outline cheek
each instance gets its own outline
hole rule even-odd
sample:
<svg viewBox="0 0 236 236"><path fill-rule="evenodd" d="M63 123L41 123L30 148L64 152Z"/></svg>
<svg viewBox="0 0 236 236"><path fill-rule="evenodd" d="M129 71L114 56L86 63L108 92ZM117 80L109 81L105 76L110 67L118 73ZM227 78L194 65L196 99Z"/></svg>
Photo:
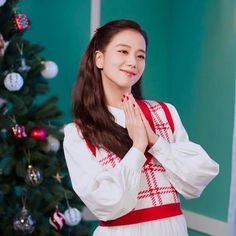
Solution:
<svg viewBox="0 0 236 236"><path fill-rule="evenodd" d="M142 74L145 68L145 62L141 64L140 65L140 70L139 70L141 74Z"/></svg>

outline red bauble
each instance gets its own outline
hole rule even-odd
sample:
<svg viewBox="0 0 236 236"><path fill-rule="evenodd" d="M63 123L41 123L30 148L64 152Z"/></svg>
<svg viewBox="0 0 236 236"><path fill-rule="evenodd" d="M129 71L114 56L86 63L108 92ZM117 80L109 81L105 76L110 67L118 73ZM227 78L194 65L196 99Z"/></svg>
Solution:
<svg viewBox="0 0 236 236"><path fill-rule="evenodd" d="M59 232L62 228L65 222L64 215L60 212L58 206L57 208L56 206L55 211L51 216L49 219L49 223Z"/></svg>
<svg viewBox="0 0 236 236"><path fill-rule="evenodd" d="M45 139L47 134L46 133L45 129L41 127L35 127L31 129L29 133L29 137L33 138L37 140L43 140Z"/></svg>

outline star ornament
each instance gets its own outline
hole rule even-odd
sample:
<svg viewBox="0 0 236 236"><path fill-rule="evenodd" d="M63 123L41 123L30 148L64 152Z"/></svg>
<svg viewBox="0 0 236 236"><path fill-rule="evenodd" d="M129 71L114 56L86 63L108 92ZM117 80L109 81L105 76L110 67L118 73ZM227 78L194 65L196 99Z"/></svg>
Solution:
<svg viewBox="0 0 236 236"><path fill-rule="evenodd" d="M58 181L60 184L62 181L61 182L62 178L64 178L64 176L61 176L58 171L57 173L54 177L53 175L54 180Z"/></svg>

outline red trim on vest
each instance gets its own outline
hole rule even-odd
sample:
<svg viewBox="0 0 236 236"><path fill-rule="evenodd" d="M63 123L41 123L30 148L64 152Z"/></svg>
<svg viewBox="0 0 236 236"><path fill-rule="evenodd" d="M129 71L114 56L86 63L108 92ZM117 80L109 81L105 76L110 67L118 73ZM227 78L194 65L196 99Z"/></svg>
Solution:
<svg viewBox="0 0 236 236"><path fill-rule="evenodd" d="M108 221L101 221L99 225L105 227L127 225L141 223L165 218L172 217L183 214L180 205L180 203L175 203L171 204L168 204L155 207L148 208L137 210L132 211L129 213L121 217L114 220Z"/></svg>
<svg viewBox="0 0 236 236"><path fill-rule="evenodd" d="M86 138L85 140L87 145L90 150L95 157L96 155L96 147L90 143Z"/></svg>
<svg viewBox="0 0 236 236"><path fill-rule="evenodd" d="M164 111L168 122L172 131L172 133L174 133L175 127L174 128L174 123L170 112L168 106L163 102L158 102L161 106Z"/></svg>
<svg viewBox="0 0 236 236"><path fill-rule="evenodd" d="M147 105L144 101L140 100L136 100L137 103L144 114L147 120L148 120L153 131L155 132L155 129L153 121L150 110L149 109ZM172 131L173 134L174 132L174 123L170 112L169 109L165 103L161 102L158 101L158 102L164 111L165 114L168 122ZM89 142L89 141L85 139L87 145L90 150L95 157L96 155L96 147ZM147 152L145 154L148 160L151 159L152 155Z"/></svg>
<svg viewBox="0 0 236 236"><path fill-rule="evenodd" d="M144 101L140 100L136 100L137 103L144 114L147 120L148 120L153 131L155 132L155 128L151 114L149 109L147 105Z"/></svg>

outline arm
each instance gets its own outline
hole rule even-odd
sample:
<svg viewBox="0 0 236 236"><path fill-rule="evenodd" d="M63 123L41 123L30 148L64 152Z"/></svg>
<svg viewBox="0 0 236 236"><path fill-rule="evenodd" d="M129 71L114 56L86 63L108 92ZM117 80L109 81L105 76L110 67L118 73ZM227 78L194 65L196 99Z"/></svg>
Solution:
<svg viewBox="0 0 236 236"><path fill-rule="evenodd" d="M175 133L174 131L175 143L169 143L161 137L159 137L149 151L162 165L165 168L167 177L176 190L186 198L192 198L199 197L202 192L208 183L218 174L219 170L219 165L211 159L201 146L197 144L190 141L177 112L173 105L168 104L175 126Z"/></svg>
<svg viewBox="0 0 236 236"><path fill-rule="evenodd" d="M85 204L93 213L98 219L103 221L115 219L130 212L135 207L140 181L141 169L145 161L145 158L142 152L137 149L132 147L121 161L115 168L109 170L98 164L92 155L85 142L85 141L78 132L75 124L70 124L65 127L64 150L66 160L73 188L77 194Z"/></svg>

